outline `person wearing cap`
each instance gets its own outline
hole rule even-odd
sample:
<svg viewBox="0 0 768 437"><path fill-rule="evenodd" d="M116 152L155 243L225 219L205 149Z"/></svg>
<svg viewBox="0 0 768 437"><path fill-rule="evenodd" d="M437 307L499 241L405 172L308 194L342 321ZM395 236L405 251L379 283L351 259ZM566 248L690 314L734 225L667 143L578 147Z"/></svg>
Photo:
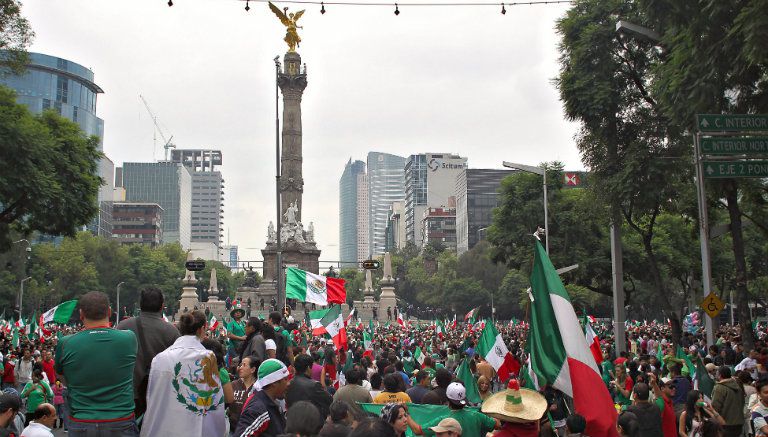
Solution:
<svg viewBox="0 0 768 437"><path fill-rule="evenodd" d="M446 390L446 395L448 399L449 413L448 417L456 420L460 425L463 437L484 437L487 433L499 428L501 424L499 420L474 410L466 409L466 391L464 385L458 382L454 382L449 384ZM409 417L409 425L415 435L424 435L430 437L435 436L436 433L433 427L438 426L440 421L446 417L436 418L422 426L418 425Z"/></svg>
<svg viewBox="0 0 768 437"><path fill-rule="evenodd" d="M660 409L662 417L662 432L664 437L676 437L678 434L676 418L672 400L676 391L676 386L671 378L661 378L661 385L658 384L656 375L652 373L648 373L648 378L650 386L654 393L656 406Z"/></svg>
<svg viewBox="0 0 768 437"><path fill-rule="evenodd" d="M481 410L482 412L502 422L500 430L494 433L494 437L539 437L539 421L546 413L548 406L546 399L538 392L520 387L518 380L512 379L508 384L507 389L493 395L482 403Z"/></svg>
<svg viewBox="0 0 768 437"><path fill-rule="evenodd" d="M456 419L448 417L441 420L436 426L430 427L430 430L434 432L437 437L458 437L462 435L462 428L459 422Z"/></svg>
<svg viewBox="0 0 768 437"><path fill-rule="evenodd" d="M284 399L290 382L288 368L278 359L267 359L259 366L258 378L254 386L255 392L247 399L240 416L237 426L233 435L237 437L275 437L284 433L286 422L285 418L278 405L275 401Z"/></svg>
<svg viewBox="0 0 768 437"><path fill-rule="evenodd" d="M241 344L246 338L245 323L242 319L245 315L245 311L242 307L241 303L237 302L232 308L229 315L233 318L226 326L228 342L227 357L227 365L231 364L231 360L236 356L240 348Z"/></svg>

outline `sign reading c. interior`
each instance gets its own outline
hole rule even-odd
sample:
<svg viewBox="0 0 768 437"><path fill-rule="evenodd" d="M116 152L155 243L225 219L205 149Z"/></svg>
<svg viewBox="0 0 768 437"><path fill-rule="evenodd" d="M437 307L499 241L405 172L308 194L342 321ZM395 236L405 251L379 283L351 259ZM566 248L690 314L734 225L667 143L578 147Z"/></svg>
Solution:
<svg viewBox="0 0 768 437"><path fill-rule="evenodd" d="M696 114L697 128L700 132L745 132L768 131L768 115L762 114L751 115L747 114Z"/></svg>

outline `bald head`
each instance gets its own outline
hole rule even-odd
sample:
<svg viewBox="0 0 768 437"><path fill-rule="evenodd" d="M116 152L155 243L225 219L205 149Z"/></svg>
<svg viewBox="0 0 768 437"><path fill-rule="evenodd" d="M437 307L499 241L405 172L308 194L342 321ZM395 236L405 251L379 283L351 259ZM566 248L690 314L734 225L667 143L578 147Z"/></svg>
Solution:
<svg viewBox="0 0 768 437"><path fill-rule="evenodd" d="M48 403L40 404L34 412L34 422L44 425L49 428L53 428L54 425L58 417L54 406Z"/></svg>

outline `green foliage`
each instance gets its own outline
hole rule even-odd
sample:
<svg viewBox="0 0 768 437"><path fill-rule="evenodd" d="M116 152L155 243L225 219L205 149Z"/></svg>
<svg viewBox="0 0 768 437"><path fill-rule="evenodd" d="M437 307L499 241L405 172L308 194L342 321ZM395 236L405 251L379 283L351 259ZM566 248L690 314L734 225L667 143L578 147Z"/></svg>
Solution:
<svg viewBox="0 0 768 437"><path fill-rule="evenodd" d="M97 193L102 181L97 174L98 159L103 155L97 150L98 138L94 137L86 138L77 124L48 111L39 116L32 116L24 106L16 104L13 91L0 86L0 206L0 249L9 248L11 231L26 235L34 231L55 235L73 236L77 229L88 223L98 211Z"/></svg>
<svg viewBox="0 0 768 437"><path fill-rule="evenodd" d="M15 74L20 74L24 72L29 57L26 49L31 43L34 33L31 28L28 21L21 15L21 3L17 0L0 0L0 50L4 51L0 57L0 66L8 69Z"/></svg>
<svg viewBox="0 0 768 437"><path fill-rule="evenodd" d="M113 240L96 237L86 232L80 232L73 238L64 238L59 246L47 243L33 245L29 260L16 261L23 269L8 269L0 273L0 305L8 309L16 303L20 280L27 276L32 278L25 283L24 300L24 313L26 317L34 310L45 310L63 301L75 298L89 291L98 290L107 293L113 306L116 302L116 287L121 281L120 303L131 315L138 304L140 290L148 286L155 286L164 293L166 307L172 310L177 306L181 291L181 280L184 275L185 253L178 244L170 244L153 248L141 245L119 245ZM226 267L216 264L219 283L231 287L236 285L235 278ZM1 255L9 259L18 254L15 249Z"/></svg>
<svg viewBox="0 0 768 437"><path fill-rule="evenodd" d="M195 273L198 280L196 285L199 295L205 299L209 297L208 291L210 286L211 269L216 268L217 286L220 292L216 297L226 299L226 296L234 297L238 286L241 285L245 275L243 271L233 274L229 267L222 262L206 260L206 266L204 270ZM258 272L253 272L256 273L257 283L260 284L262 279Z"/></svg>

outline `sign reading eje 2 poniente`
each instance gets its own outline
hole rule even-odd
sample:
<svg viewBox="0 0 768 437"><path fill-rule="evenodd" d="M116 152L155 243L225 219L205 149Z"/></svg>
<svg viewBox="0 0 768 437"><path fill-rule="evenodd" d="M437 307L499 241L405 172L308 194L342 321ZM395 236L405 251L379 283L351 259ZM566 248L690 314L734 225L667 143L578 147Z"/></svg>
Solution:
<svg viewBox="0 0 768 437"><path fill-rule="evenodd" d="M703 161L704 178L732 178L736 177L753 178L768 178L768 161L760 161L755 160L751 161Z"/></svg>
<svg viewBox="0 0 768 437"><path fill-rule="evenodd" d="M768 131L768 115L762 114L753 115L743 114L697 114L697 127L700 132L745 132Z"/></svg>

